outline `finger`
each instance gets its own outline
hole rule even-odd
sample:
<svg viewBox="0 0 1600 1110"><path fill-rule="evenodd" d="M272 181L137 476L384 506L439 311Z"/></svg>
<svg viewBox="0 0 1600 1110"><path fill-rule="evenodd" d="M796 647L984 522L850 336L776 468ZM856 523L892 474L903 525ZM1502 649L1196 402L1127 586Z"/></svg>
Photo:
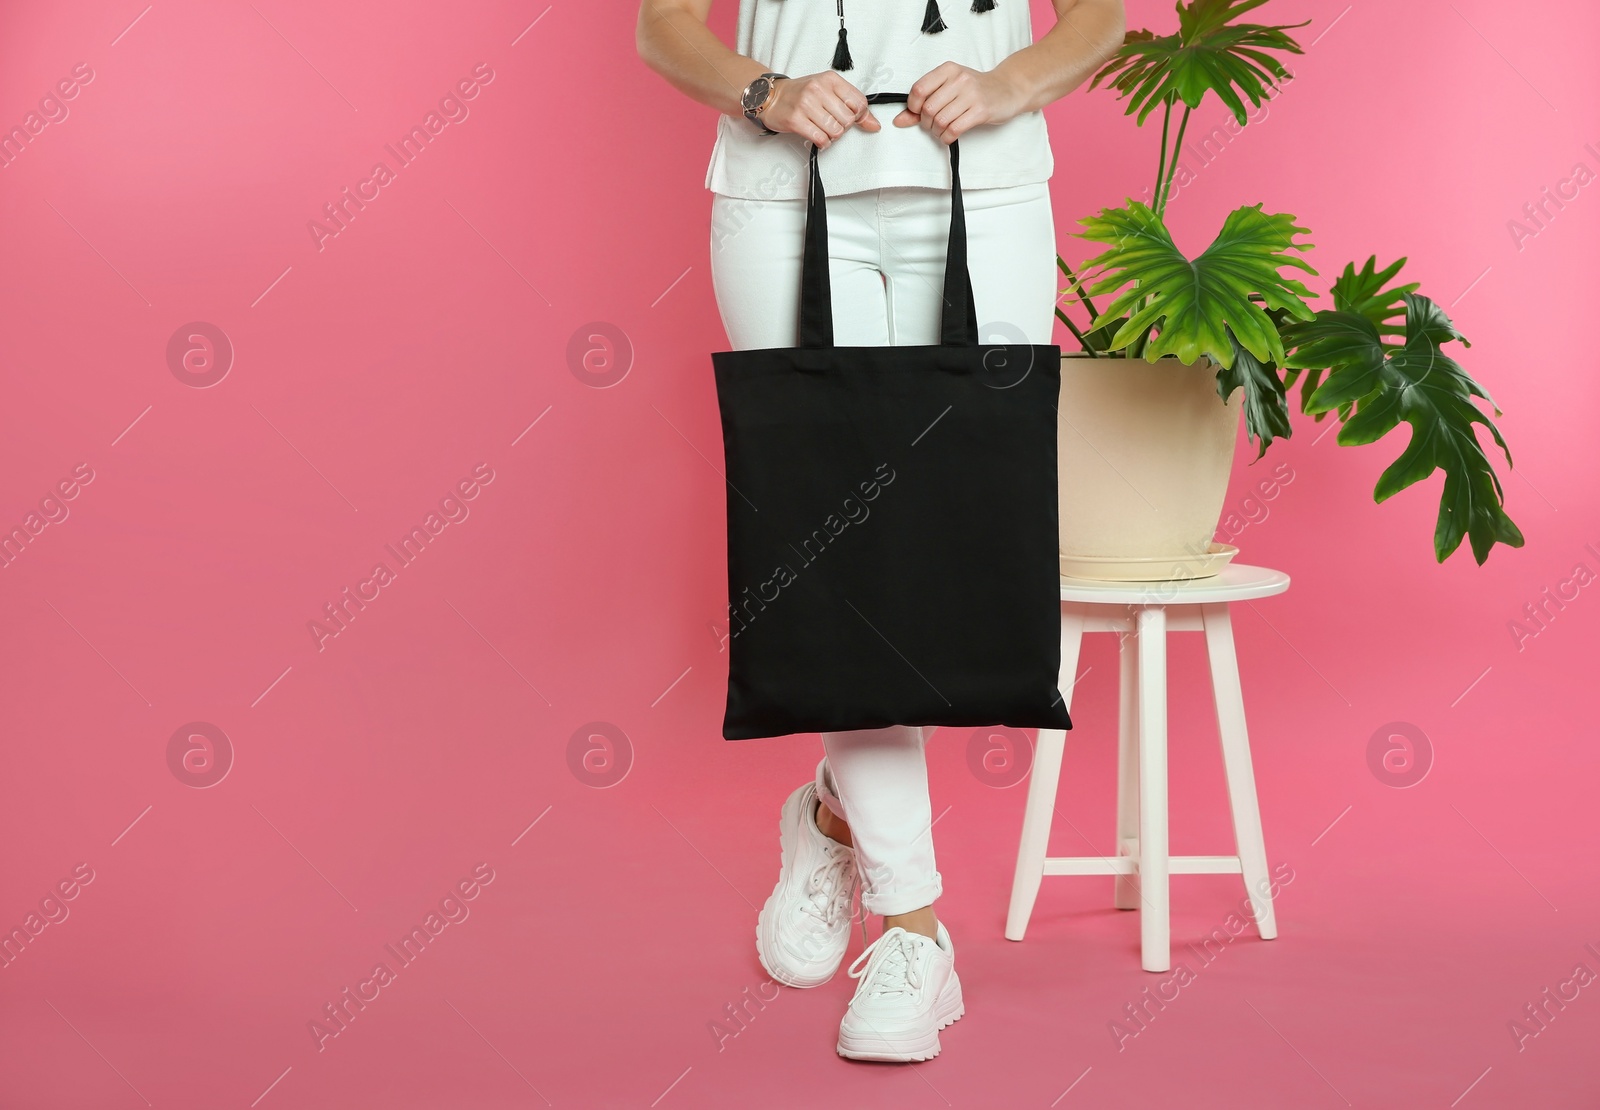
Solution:
<svg viewBox="0 0 1600 1110"><path fill-rule="evenodd" d="M836 117L823 99L819 98L804 107L803 114L810 127L824 133L829 142L843 134L846 124Z"/></svg>
<svg viewBox="0 0 1600 1110"><path fill-rule="evenodd" d="M938 114L934 115L934 133L942 143L953 141L961 132L952 130L957 122L971 115L975 106L965 101L955 101L939 110ZM970 119L967 125L971 125Z"/></svg>
<svg viewBox="0 0 1600 1110"><path fill-rule="evenodd" d="M967 92L957 96L949 103L935 113L935 125L942 138L948 133L952 125L958 120L977 112L980 118L984 109L974 94ZM970 128L979 118L966 119L965 127Z"/></svg>
<svg viewBox="0 0 1600 1110"><path fill-rule="evenodd" d="M829 90L843 102L857 118L869 111L870 107L864 94L846 79L834 74L828 84Z"/></svg>
<svg viewBox="0 0 1600 1110"><path fill-rule="evenodd" d="M881 130L881 124L872 110L869 104L864 103L855 116L855 124L865 131L874 132Z"/></svg>
<svg viewBox="0 0 1600 1110"><path fill-rule="evenodd" d="M931 93L943 85L950 75L954 63L946 62L939 65L917 80L908 92L907 109L916 114L922 114L924 100Z"/></svg>
<svg viewBox="0 0 1600 1110"><path fill-rule="evenodd" d="M820 149L825 149L840 137L848 127L830 112L820 107L807 112L807 126L810 131L821 137L820 141L813 139Z"/></svg>
<svg viewBox="0 0 1600 1110"><path fill-rule="evenodd" d="M793 130L815 145L819 150L826 149L833 138L809 110L805 110L796 114L793 123Z"/></svg>
<svg viewBox="0 0 1600 1110"><path fill-rule="evenodd" d="M859 126L868 131L881 131L881 126L871 112L871 107L865 95L848 81L833 74L824 87L837 98L838 106L830 104L829 111L845 125L846 129L851 126Z"/></svg>
<svg viewBox="0 0 1600 1110"><path fill-rule="evenodd" d="M908 109L898 112L893 121L894 125L898 127L905 127L914 126L920 123L920 116Z"/></svg>
<svg viewBox="0 0 1600 1110"><path fill-rule="evenodd" d="M940 138L947 145L953 142L982 121L982 111L975 105L963 112L943 128Z"/></svg>
<svg viewBox="0 0 1600 1110"><path fill-rule="evenodd" d="M925 120L932 120L935 127L941 127L960 112L959 107L953 114L949 109L961 99L959 92L950 85L946 84L933 91L926 97L920 113ZM942 115L943 119L938 118Z"/></svg>
<svg viewBox="0 0 1600 1110"><path fill-rule="evenodd" d="M835 138L858 121L858 113L837 96L824 96L821 102L821 110L824 115L818 122L823 123Z"/></svg>
<svg viewBox="0 0 1600 1110"><path fill-rule="evenodd" d="M947 144L953 141L976 120L976 107L965 107L959 103L944 111L936 125L936 134L940 141Z"/></svg>

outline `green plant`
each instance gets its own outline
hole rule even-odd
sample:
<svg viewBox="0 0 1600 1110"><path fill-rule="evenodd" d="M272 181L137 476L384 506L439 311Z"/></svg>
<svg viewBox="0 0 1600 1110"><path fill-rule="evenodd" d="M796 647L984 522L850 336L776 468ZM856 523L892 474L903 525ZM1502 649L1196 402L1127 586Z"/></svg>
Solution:
<svg viewBox="0 0 1600 1110"><path fill-rule="evenodd" d="M1247 436L1262 455L1274 439L1292 436L1288 391L1298 383L1301 411L1320 421L1331 411L1341 424L1336 441L1348 445L1375 442L1403 422L1410 426L1410 443L1378 479L1373 497L1378 503L1443 469L1445 478L1434 536L1435 556L1441 563L1467 539L1479 565L1497 542L1520 548L1524 537L1503 509L1504 491L1475 429L1484 426L1511 466L1510 453L1496 426L1473 401L1478 398L1503 415L1486 392L1441 347L1449 341L1467 342L1440 307L1416 293L1417 283L1391 285L1405 258L1379 270L1374 255L1359 270L1348 264L1330 290L1334 308L1315 311L1305 302L1318 296L1283 268L1318 273L1300 255L1311 249L1292 214L1266 214L1259 203L1231 211L1211 245L1191 260L1178 249L1164 219L1188 122L1208 93L1216 95L1241 125L1247 124L1246 100L1257 107L1291 74L1274 54L1304 53L1288 32L1306 24L1268 25L1234 22L1268 0L1178 0L1178 32L1163 37L1146 30L1129 31L1119 52L1094 76L1090 89L1105 83L1119 94L1139 127L1159 108L1162 120L1161 146L1151 204L1132 200L1083 220L1078 236L1106 248L1083 263L1081 277L1057 254L1068 292L1090 317L1082 328L1059 306L1056 313L1090 355L1155 360L1169 354L1188 364L1208 357L1217 368L1217 389L1224 402L1241 390ZM1103 312L1092 298L1112 295Z"/></svg>

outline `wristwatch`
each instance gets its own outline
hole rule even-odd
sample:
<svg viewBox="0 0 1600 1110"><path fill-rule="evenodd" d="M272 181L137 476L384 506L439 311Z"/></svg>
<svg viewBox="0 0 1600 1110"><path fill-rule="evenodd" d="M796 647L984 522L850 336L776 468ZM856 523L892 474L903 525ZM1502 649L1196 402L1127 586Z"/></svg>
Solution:
<svg viewBox="0 0 1600 1110"><path fill-rule="evenodd" d="M753 80L744 90L741 97L741 103L745 117L758 126L765 134L776 134L760 117L773 100L775 91L775 81L788 78L784 74L769 72L762 74Z"/></svg>

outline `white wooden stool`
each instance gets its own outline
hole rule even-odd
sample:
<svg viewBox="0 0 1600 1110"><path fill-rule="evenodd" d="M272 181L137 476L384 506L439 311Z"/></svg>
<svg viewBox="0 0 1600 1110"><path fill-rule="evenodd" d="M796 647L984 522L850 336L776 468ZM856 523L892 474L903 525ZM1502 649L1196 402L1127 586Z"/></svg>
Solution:
<svg viewBox="0 0 1600 1110"><path fill-rule="evenodd" d="M1069 708L1084 632L1116 632L1121 634L1116 857L1050 857L1046 855L1066 732L1040 729L1033 763L1005 937L1022 941L1044 875L1113 875L1115 907L1141 910L1142 968L1152 972L1170 971L1169 874L1241 873L1261 939L1275 938L1276 928L1229 607L1230 603L1281 594L1289 587L1289 577L1280 571L1232 563L1216 576L1164 582L1107 582L1062 578L1061 660L1059 686ZM1235 856L1169 856L1166 693L1166 632L1204 631L1235 836Z"/></svg>

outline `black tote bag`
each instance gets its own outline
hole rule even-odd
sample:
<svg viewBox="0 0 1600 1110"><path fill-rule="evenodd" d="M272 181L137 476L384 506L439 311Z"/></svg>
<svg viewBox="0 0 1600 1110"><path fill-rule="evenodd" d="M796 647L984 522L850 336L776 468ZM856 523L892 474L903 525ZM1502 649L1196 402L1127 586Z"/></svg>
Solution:
<svg viewBox="0 0 1600 1110"><path fill-rule="evenodd" d="M713 353L726 465L730 672L723 736L727 740L884 727L889 724L1072 728L1057 687L1060 661L1056 407L1061 383L1057 345L980 345L970 277L957 143L951 143L952 206L939 346L834 346L826 198L812 147L798 347ZM879 94L872 102L901 102L905 94Z"/></svg>

